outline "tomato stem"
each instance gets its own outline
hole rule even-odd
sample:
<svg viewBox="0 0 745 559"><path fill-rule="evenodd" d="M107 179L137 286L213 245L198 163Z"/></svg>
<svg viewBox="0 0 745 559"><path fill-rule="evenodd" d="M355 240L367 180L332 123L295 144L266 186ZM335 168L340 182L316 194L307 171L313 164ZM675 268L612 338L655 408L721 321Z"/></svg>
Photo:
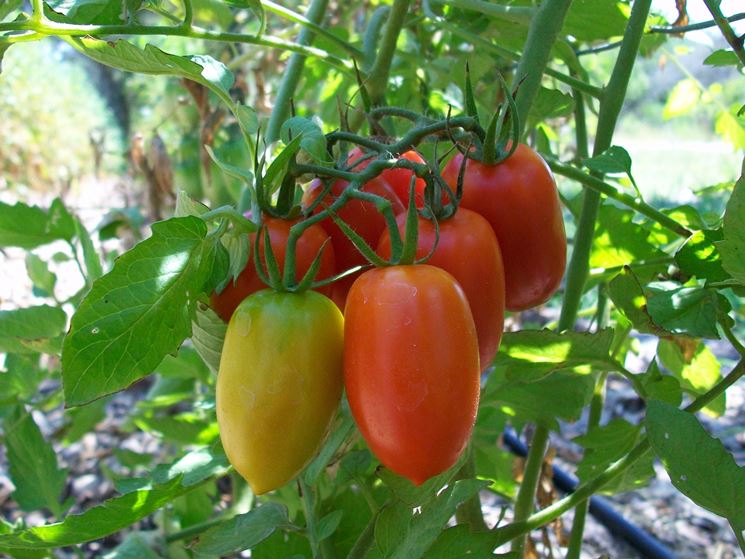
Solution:
<svg viewBox="0 0 745 559"><path fill-rule="evenodd" d="M611 145L615 128L623 103L652 0L637 0L633 5L629 21L613 71L600 106L596 136L593 154L598 155L608 149ZM593 190L585 190L583 197L583 204L575 238L574 247L567 273L565 294L559 321L559 331L568 330L573 326L589 272L589 257L594 238L594 231L601 200L600 193ZM645 203L635 199L638 208L647 207ZM665 223L674 222L677 229L681 226L666 216ZM601 179L603 175L593 174L594 178ZM662 224L662 220L656 219Z"/></svg>
<svg viewBox="0 0 745 559"><path fill-rule="evenodd" d="M533 434L523 474L515 505L513 523L520 523L526 520L533 510L535 496L542 469L545 453L547 449L549 440L549 430L545 425L537 424ZM512 551L516 553L518 557L522 557L527 538L527 531L514 538L512 542Z"/></svg>

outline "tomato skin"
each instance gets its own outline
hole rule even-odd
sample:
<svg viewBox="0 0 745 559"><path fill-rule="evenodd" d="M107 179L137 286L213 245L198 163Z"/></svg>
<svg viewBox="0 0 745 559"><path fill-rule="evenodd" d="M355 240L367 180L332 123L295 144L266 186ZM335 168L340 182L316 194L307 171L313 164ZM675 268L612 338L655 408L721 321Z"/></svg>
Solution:
<svg viewBox="0 0 745 559"><path fill-rule="evenodd" d="M475 325L465 296L453 277L442 269L427 265L374 268L361 275L354 283L348 296L345 312L344 381L352 413L363 436L371 449L384 465L418 485L451 467L457 460L469 440L478 407L480 370Z"/></svg>
<svg viewBox="0 0 745 559"><path fill-rule="evenodd" d="M282 486L298 474L317 452L336 413L343 389L343 319L340 311L328 298L316 292L280 293L268 289L257 292L244 300L233 315L227 329L217 382L217 416L222 444L231 463L250 485L255 494L262 494Z"/></svg>
<svg viewBox="0 0 745 559"><path fill-rule="evenodd" d="M332 243L327 241L330 237L320 225L316 224L307 228L299 238L296 245L296 280L300 281L323 246L323 254L316 280L332 277L335 271L335 257ZM238 305L249 295L267 287L257 274L253 257L234 282L230 281L221 292L212 294L210 300L212 308L227 323ZM280 271L284 271L284 264L290 228L300 220L287 220L266 216L262 219L269 234L270 243ZM262 270L266 270L265 247L263 241L258 245ZM253 252L256 234L249 234L249 241ZM325 286L318 291L327 295L331 293L330 286Z"/></svg>
<svg viewBox="0 0 745 559"><path fill-rule="evenodd" d="M545 302L559 287L566 265L566 237L558 192L551 171L541 157L527 145L520 144L514 154L506 160L496 165L488 165L469 159L466 164L463 181L463 196L459 206L478 212L488 220L495 232L502 252L506 282L506 308L511 311L523 310ZM463 154L458 154L446 164L442 174L451 188L455 189Z"/></svg>
<svg viewBox="0 0 745 559"><path fill-rule="evenodd" d="M411 170L400 168L388 169L382 172L380 177L388 183L403 203L405 208L409 207L410 179L415 174ZM425 181L421 178L415 179L415 203L417 208L422 208L424 205L424 192L426 185ZM414 150L410 150L401 154L398 158L421 164L425 163L424 159Z"/></svg>
<svg viewBox="0 0 745 559"><path fill-rule="evenodd" d="M439 242L427 264L444 269L454 277L463 290L470 305L478 336L481 367L486 368L494 361L502 336L504 323L505 295L504 272L500 250L496 237L488 221L476 212L461 208L449 219L439 222ZM417 258L423 258L431 252L436 240L435 224L419 216L418 223L418 235ZM382 257L388 259L391 255L390 233L386 228L382 235L376 252ZM405 234L406 215L399 215L397 221L402 238Z"/></svg>

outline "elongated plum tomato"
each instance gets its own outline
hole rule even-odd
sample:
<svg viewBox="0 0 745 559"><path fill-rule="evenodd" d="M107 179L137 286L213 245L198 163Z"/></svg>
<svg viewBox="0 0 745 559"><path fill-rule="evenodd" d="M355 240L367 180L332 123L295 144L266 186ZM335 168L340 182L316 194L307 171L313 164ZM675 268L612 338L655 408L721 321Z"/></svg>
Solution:
<svg viewBox="0 0 745 559"><path fill-rule="evenodd" d="M235 311L228 326L221 359L216 392L217 416L222 444L231 463L246 480L256 495L276 489L295 477L316 454L336 413L343 389L343 320L340 310L326 297L312 290L297 294L262 290L246 298Z"/></svg>
<svg viewBox="0 0 745 559"><path fill-rule="evenodd" d="M323 246L323 252L319 269L316 279L319 280L333 276L335 269L335 260L334 249L328 235L323 228L316 224L306 229L297 241L295 266L296 280L299 281L308 270ZM234 282L230 282L221 292L211 294L211 307L227 323L238 305L249 295L267 287L259 277L256 271L254 258L252 258ZM284 264L290 228L300 220L287 220L265 216L264 223L269 233L270 243L280 271L284 271ZM263 240L259 246L260 260L262 264L262 270L266 270L265 250ZM331 286L325 286L318 291L327 295L331 294ZM253 251L255 234L250 234L249 239Z"/></svg>
<svg viewBox="0 0 745 559"><path fill-rule="evenodd" d="M478 337L481 367L485 369L491 364L498 350L502 335L504 323L505 296L504 273L500 251L495 235L487 220L475 212L461 208L452 218L439 222L439 241L427 264L441 268L451 274L462 288L470 305ZM435 245L436 231L433 222L420 217L418 221L418 234L417 259L427 256ZM387 259L391 257L390 232L386 229L382 234L377 250L380 256ZM403 239L405 233L406 216L402 214L397 219L398 227Z"/></svg>
<svg viewBox="0 0 745 559"><path fill-rule="evenodd" d="M362 434L372 451L384 465L418 485L453 466L469 440L478 408L480 367L478 345L474 323L465 295L453 277L442 269L427 265L378 268L367 271L356 280L349 292L345 312L344 380L351 411Z"/></svg>
<svg viewBox="0 0 745 559"><path fill-rule="evenodd" d="M551 172L543 159L527 145L520 144L514 154L506 160L496 165L487 165L471 159L467 161L463 179L463 196L459 206L478 212L488 220L497 236L504 263L506 286L506 309L513 311L523 310L545 302L559 287L566 266L566 238L557 188ZM458 153L446 166L441 175L454 190L463 156Z"/></svg>
<svg viewBox="0 0 745 559"><path fill-rule="evenodd" d="M414 174L411 170L399 168L385 170L381 173L380 177L388 183L403 203L406 209L410 203L409 197L410 191L410 179ZM424 192L426 185L425 181L420 178L415 178L415 202L417 208L422 208L424 204ZM415 150L410 150L401 154L398 158L408 160L415 163L425 163L421 156Z"/></svg>

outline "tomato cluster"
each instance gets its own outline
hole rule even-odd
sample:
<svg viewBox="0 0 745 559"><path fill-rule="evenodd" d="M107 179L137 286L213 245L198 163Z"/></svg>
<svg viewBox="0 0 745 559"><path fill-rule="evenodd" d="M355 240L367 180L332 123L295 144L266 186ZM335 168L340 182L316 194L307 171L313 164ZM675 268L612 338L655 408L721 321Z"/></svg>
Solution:
<svg viewBox="0 0 745 559"><path fill-rule="evenodd" d="M427 264L394 265L361 271L321 288L336 304L317 292L289 293L265 290L255 266L267 268L262 244L253 266L247 266L234 283L212 297L213 308L229 322L218 379L217 409L223 443L230 460L258 494L280 486L296 475L317 452L345 388L354 419L369 447L384 465L418 485L453 466L470 438L478 407L481 372L493 362L502 336L505 309L517 310L543 303L557 288L564 270L566 243L556 186L544 161L527 146L521 144L509 159L490 165L458 155L445 166L443 178L455 193L460 174L462 181L461 209L437 222L417 217L416 258ZM322 279L369 263L333 219L328 217L304 231L296 246L297 275L304 274L322 249L318 278ZM383 259L390 260L394 251L386 221L371 201L351 198L335 213ZM397 215L398 236L405 239L412 170L388 169L360 188L388 201ZM349 185L340 179L328 185L316 179L303 196L303 205L319 213L335 202ZM287 239L293 222L268 217L263 220L279 267L284 265ZM358 148L351 153L346 166L357 172L371 161ZM424 180L415 179L413 203L420 208L424 202ZM412 151L401 156L419 164L423 159Z"/></svg>

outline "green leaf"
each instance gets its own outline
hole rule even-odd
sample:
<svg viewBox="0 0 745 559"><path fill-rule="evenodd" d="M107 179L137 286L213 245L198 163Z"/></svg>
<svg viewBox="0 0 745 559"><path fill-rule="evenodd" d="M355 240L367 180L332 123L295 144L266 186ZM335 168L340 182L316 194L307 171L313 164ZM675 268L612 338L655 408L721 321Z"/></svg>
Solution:
<svg viewBox="0 0 745 559"><path fill-rule="evenodd" d="M736 53L732 50L719 49L713 52L703 60L703 64L713 66L736 66L740 63Z"/></svg>
<svg viewBox="0 0 745 559"><path fill-rule="evenodd" d="M636 376L644 389L646 395L646 399L656 399L670 404L678 407L682 401L682 390L679 382L674 376L668 375L663 375L660 370L656 358L650 364L646 372Z"/></svg>
<svg viewBox="0 0 745 559"><path fill-rule="evenodd" d="M5 366L6 372L0 374L0 404L14 404L28 401L37 395L39 383L47 376L47 372L39 367L39 354L25 355L17 353L11 353L5 355Z"/></svg>
<svg viewBox="0 0 745 559"><path fill-rule="evenodd" d="M686 273L707 281L718 282L727 280L730 276L723 268L721 256L716 244L723 240L723 233L721 229L712 230L707 229L693 233L675 255L675 263Z"/></svg>
<svg viewBox="0 0 745 559"><path fill-rule="evenodd" d="M265 191L265 195L268 197L276 191L280 187L289 165L301 147L303 135L296 135L291 142L288 143L272 162L269 166L263 178Z"/></svg>
<svg viewBox="0 0 745 559"><path fill-rule="evenodd" d="M287 507L278 503L266 503L244 514L238 515L206 531L200 538L193 550L199 555L228 556L253 547L273 534L276 530L289 526Z"/></svg>
<svg viewBox="0 0 745 559"><path fill-rule="evenodd" d="M158 532L142 532L132 532L126 535L123 542L116 547L113 551L103 556L103 559L161 559L162 556L155 552L153 548L165 549L165 542L162 537Z"/></svg>
<svg viewBox="0 0 745 559"><path fill-rule="evenodd" d="M448 559L468 557L470 559L519 559L517 553L493 555L494 536L487 532L474 533L465 525L456 525L445 530L438 536L434 543L426 552L425 559Z"/></svg>
<svg viewBox="0 0 745 559"><path fill-rule="evenodd" d="M684 337L676 337L668 339L661 339L658 345L657 354L661 364L679 380L683 389L695 395L701 395L714 386L721 378L721 365L709 348L700 341ZM724 413L726 405L724 392L703 410L713 415L720 415Z"/></svg>
<svg viewBox="0 0 745 559"><path fill-rule="evenodd" d="M178 478L149 490L141 490L107 500L102 504L92 508L81 514L67 516L62 522L24 529L7 534L0 534L0 548L17 549L47 549L70 546L102 538L130 526L170 502L176 497L186 492L189 488L182 485L181 479Z"/></svg>
<svg viewBox="0 0 745 559"><path fill-rule="evenodd" d="M222 236L221 241L229 256L230 265L229 266L229 274L217 288L219 292L229 283L234 282L247 266L252 248L249 240L249 236L244 233L237 232L233 232Z"/></svg>
<svg viewBox="0 0 745 559"><path fill-rule="evenodd" d="M212 309L200 302L197 306L197 310L192 322L192 342L196 350L205 363L213 373L217 373L219 369L221 353L227 327L227 325Z"/></svg>
<svg viewBox="0 0 745 559"><path fill-rule="evenodd" d="M76 24L120 25L126 23L129 15L139 9L141 1L127 0L131 8L129 13L123 11L123 2L119 0L49 0L45 2L55 13L46 13L53 20L60 20Z"/></svg>
<svg viewBox="0 0 745 559"><path fill-rule="evenodd" d="M333 535L339 526L342 518L344 514L344 510L335 510L321 518L316 529L316 536L317 541L321 541Z"/></svg>
<svg viewBox="0 0 745 559"><path fill-rule="evenodd" d="M186 192L182 190L177 193L174 213L174 217L194 216L198 217L209 211L209 207L202 203L194 199ZM205 145L209 153L212 149Z"/></svg>
<svg viewBox="0 0 745 559"><path fill-rule="evenodd" d="M527 330L505 333L502 339L499 352L494 362L496 369L504 372L505 378L522 382L530 382L544 377L558 370L571 370L585 374L593 370L608 370L613 366L608 364L610 350L613 340L613 329L605 329L596 334L575 332L556 333L548 330L535 331Z"/></svg>
<svg viewBox="0 0 745 559"><path fill-rule="evenodd" d="M290 144L290 138L300 137L300 147L308 153L315 162L326 165L332 164L334 160L328 155L326 138L321 128L317 123L310 119L302 117L293 117L283 122L280 133L280 137L286 144Z"/></svg>
<svg viewBox="0 0 745 559"><path fill-rule="evenodd" d="M57 278L55 274L49 270L47 263L35 254L29 252L26 255L25 262L27 273L33 284L35 290L42 296L53 296Z"/></svg>
<svg viewBox="0 0 745 559"><path fill-rule="evenodd" d="M236 110L236 115L239 125L245 134L250 137L255 135L259 129L259 122L257 113L254 108L244 105L237 105ZM260 5L258 1L256 3Z"/></svg>
<svg viewBox="0 0 745 559"><path fill-rule="evenodd" d="M69 424L65 427L64 440L65 444L69 444L79 440L87 433L94 431L95 426L106 417L106 405L108 402L108 398L102 398L83 406L66 410L65 415L69 420Z"/></svg>
<svg viewBox="0 0 745 559"><path fill-rule="evenodd" d="M125 478L117 481L117 489L123 493L128 494L142 490L156 488L162 485L166 485L175 480L179 480L181 485L185 487L194 486L206 479L225 474L229 466L227 459L223 451L205 447L201 447L186 454L172 463L159 465L153 469L150 476L141 478Z"/></svg>
<svg viewBox="0 0 745 559"><path fill-rule="evenodd" d="M16 488L13 497L24 511L31 511L48 507L58 518L62 513L60 502L60 496L66 482L66 472L58 467L55 451L42 435L32 416L24 411L21 406L17 406L4 420L5 443L7 450L10 476Z"/></svg>
<svg viewBox="0 0 745 559"><path fill-rule="evenodd" d="M337 419L335 427L321 449L313 460L305 469L303 474L305 482L309 485L314 485L333 457L354 430L355 423L351 415L347 414Z"/></svg>
<svg viewBox="0 0 745 559"><path fill-rule="evenodd" d="M715 122L715 129L716 133L729 142L737 149L745 149L745 115L740 114L740 107L736 105L732 105L729 110L724 110L719 113Z"/></svg>
<svg viewBox="0 0 745 559"><path fill-rule="evenodd" d="M44 305L40 306L4 311L0 311L0 351L11 353L31 353L39 351L54 353L59 346L53 341L63 334L67 321L67 317L64 311L60 308Z"/></svg>
<svg viewBox="0 0 745 559"><path fill-rule="evenodd" d="M670 334L652 320L647 308L647 300L639 280L630 267L626 267L609 282L608 287L609 296L621 314L625 316L632 324L636 330L642 333L650 333L661 336Z"/></svg>
<svg viewBox="0 0 745 559"><path fill-rule="evenodd" d="M690 114L693 110L699 106L701 98L701 90L697 83L691 79L682 79L673 88L669 95L665 106L663 110L663 119L669 119Z"/></svg>
<svg viewBox="0 0 745 559"><path fill-rule="evenodd" d="M195 313L195 300L211 277L215 257L213 240L204 240L208 229L202 220L192 217L183 217L153 224L153 236L140 243L117 260L112 271L95 282L72 319L70 331L65 339L62 356L64 390L67 405L78 405L125 388L154 369L168 353L175 353L184 339L191 334L191 321Z"/></svg>
<svg viewBox="0 0 745 559"><path fill-rule="evenodd" d="M716 245L721 255L723 268L738 282L745 285L745 221L743 217L745 213L745 174L736 183L726 208L723 225L723 240Z"/></svg>
<svg viewBox="0 0 745 559"><path fill-rule="evenodd" d="M646 291L647 305L648 312L653 321L667 331L676 334L686 334L693 337L719 338L717 327L717 318L721 308L720 296L715 290L696 287L684 287L672 282L655 282L647 285Z"/></svg>
<svg viewBox="0 0 745 559"><path fill-rule="evenodd" d="M101 277L103 273L100 259L89 234L79 219L75 219L75 225L76 235L79 241L83 253L83 257L89 282L95 281Z"/></svg>
<svg viewBox="0 0 745 559"><path fill-rule="evenodd" d="M571 115L574 109L574 100L572 96L555 89L540 87L528 115L529 126L532 130L538 123L548 119Z"/></svg>
<svg viewBox="0 0 745 559"><path fill-rule="evenodd" d="M606 203L601 206L597 222L593 247L590 259L591 267L607 268L628 265L640 260L659 258L666 256L650 240L651 232L643 226L633 222L634 212L617 208Z"/></svg>
<svg viewBox="0 0 745 559"><path fill-rule="evenodd" d="M581 41L589 42L623 36L628 22L627 13L622 9L616 0L574 0L571 4L565 19L562 31L562 35L570 35Z"/></svg>
<svg viewBox="0 0 745 559"><path fill-rule="evenodd" d="M458 505L475 495L487 485L486 481L469 479L471 480L458 480L438 494L436 498L429 503L421 507L421 512L411 517L411 509L403 503L396 504L392 509L403 509L410 517L408 523L402 523L396 527L389 523L383 530L376 525L375 536L376 542L386 556L392 559L409 559L413 557L422 557L428 548L435 542L450 518L454 515ZM405 516L401 514L392 517L394 521ZM386 550L381 547L381 541L386 541ZM405 533L401 533L403 527Z"/></svg>
<svg viewBox="0 0 745 559"><path fill-rule="evenodd" d="M488 379L481 398L481 405L494 407L511 417L557 428L556 418L572 421L577 420L592 396L595 380L593 375L582 375L571 372L558 371L537 381L523 384L507 378L497 370Z"/></svg>
<svg viewBox="0 0 745 559"><path fill-rule="evenodd" d="M75 234L74 218L68 212L58 197L52 203L47 212L35 206L29 206L19 202L13 206L0 202L0 247L18 247L26 249L32 249L59 240L71 241Z"/></svg>
<svg viewBox="0 0 745 559"><path fill-rule="evenodd" d="M204 148L215 163L223 173L248 185L253 186L254 176L251 171L237 167L220 159L211 147L205 144Z"/></svg>
<svg viewBox="0 0 745 559"><path fill-rule="evenodd" d="M0 5L0 21L4 20L10 13L22 7L23 0L7 0Z"/></svg>
<svg viewBox="0 0 745 559"><path fill-rule="evenodd" d="M69 37L65 39L72 47L101 64L132 72L154 75L170 75L185 78L200 83L213 90L224 99L230 100L229 91L234 81L232 73L220 62L207 55L181 56L169 54L148 43L143 50L122 39L107 41L86 37Z"/></svg>
<svg viewBox="0 0 745 559"><path fill-rule="evenodd" d="M651 446L662 462L676 488L700 506L729 520L736 530L745 530L745 509L742 505L745 500L745 469L739 467L720 441L710 436L694 415L658 401L649 402L645 422Z"/></svg>
<svg viewBox="0 0 745 559"><path fill-rule="evenodd" d="M177 356L167 355L155 370L164 378L182 379L187 381L198 380L205 383L209 383L213 380L210 375L210 371L195 349L184 344L179 350Z"/></svg>
<svg viewBox="0 0 745 559"><path fill-rule="evenodd" d="M584 456L577 469L576 474L580 481L584 482L595 477L613 463L627 455L640 438L641 426L633 425L623 419L616 419L603 426L592 427L587 434L573 439L574 443L579 444L585 448ZM626 477L622 486L614 482L612 487L607 486L603 488L603 493L610 494L631 490L644 485L654 474L651 454L647 454L640 460L642 467L636 471L634 476Z"/></svg>
<svg viewBox="0 0 745 559"><path fill-rule="evenodd" d="M632 161L630 156L624 148L619 146L612 146L600 154L584 160L583 163L588 169L604 174L626 174L639 194L639 191L631 171Z"/></svg>

